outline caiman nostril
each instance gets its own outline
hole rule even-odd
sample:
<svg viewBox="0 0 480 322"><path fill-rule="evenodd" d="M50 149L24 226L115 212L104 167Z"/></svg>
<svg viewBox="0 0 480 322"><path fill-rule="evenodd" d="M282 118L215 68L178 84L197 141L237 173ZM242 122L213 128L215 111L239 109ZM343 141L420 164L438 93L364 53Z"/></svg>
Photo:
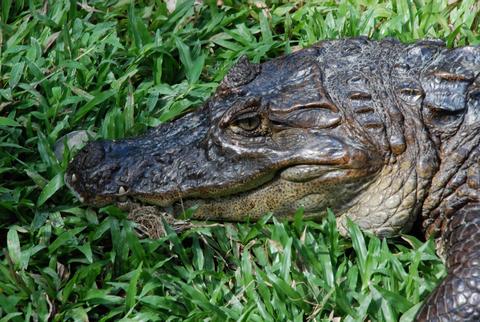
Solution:
<svg viewBox="0 0 480 322"><path fill-rule="evenodd" d="M99 164L103 161L105 153L103 147L100 143L96 142L92 142L87 145L80 153L82 153L78 156L83 160L79 164L83 164L85 169L88 169L93 167Z"/></svg>

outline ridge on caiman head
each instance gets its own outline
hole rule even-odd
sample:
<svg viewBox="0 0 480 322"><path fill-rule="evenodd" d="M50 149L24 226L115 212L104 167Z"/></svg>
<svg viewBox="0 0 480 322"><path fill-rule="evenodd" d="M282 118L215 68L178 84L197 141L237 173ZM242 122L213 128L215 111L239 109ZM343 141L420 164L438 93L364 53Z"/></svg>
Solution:
<svg viewBox="0 0 480 322"><path fill-rule="evenodd" d="M438 236L440 249L446 258L449 275L423 308L417 320L446 321L472 321L480 319L480 217L477 209L480 183L479 157L480 125L480 47L446 48L441 42L428 40L406 45L393 40L373 41L363 38L320 42L312 47L259 64L252 64L241 58L221 83L214 96L199 109L172 122L155 128L143 136L124 140L90 142L70 163L64 180L83 202L96 205L129 201L156 205L168 213L179 214L185 207L198 206L193 218L237 221L258 218L270 211L281 218L290 218L298 207L303 207L307 218L319 218L329 206L338 215L338 227L343 230L347 217L361 227L384 237L408 230L420 218L426 234ZM465 275L449 272L469 268ZM462 282L462 292L451 291Z"/></svg>

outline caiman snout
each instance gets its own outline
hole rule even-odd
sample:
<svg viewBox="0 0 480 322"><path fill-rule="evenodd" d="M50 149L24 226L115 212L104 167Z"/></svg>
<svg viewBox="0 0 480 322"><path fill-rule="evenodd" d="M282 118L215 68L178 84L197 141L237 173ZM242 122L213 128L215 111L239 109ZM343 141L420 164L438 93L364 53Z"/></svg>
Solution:
<svg viewBox="0 0 480 322"><path fill-rule="evenodd" d="M92 200L105 193L104 186L114 173L120 167L118 162L106 162L106 153L110 152L105 148L111 144L107 141L97 141L93 142L89 142L76 156L73 162L70 163L65 177L65 182L76 194L82 202L94 203ZM111 201L113 199L109 198L104 203Z"/></svg>
<svg viewBox="0 0 480 322"><path fill-rule="evenodd" d="M83 169L77 169L81 171L89 169L94 167L100 164L104 161L105 151L103 145L99 142L92 142L87 144L85 148L80 151L77 156L79 162L78 164L83 166Z"/></svg>

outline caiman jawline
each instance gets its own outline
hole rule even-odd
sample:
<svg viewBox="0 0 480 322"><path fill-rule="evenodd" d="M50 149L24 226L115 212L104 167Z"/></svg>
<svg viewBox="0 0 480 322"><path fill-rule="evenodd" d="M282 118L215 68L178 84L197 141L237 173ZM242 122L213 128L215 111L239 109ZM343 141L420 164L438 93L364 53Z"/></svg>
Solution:
<svg viewBox="0 0 480 322"><path fill-rule="evenodd" d="M201 193L179 196L175 199L171 198L167 201L160 196L146 195L130 195L134 199L143 204L152 204L160 207L164 211L173 215L179 215L189 208L199 206L195 214L195 219L218 219L236 221L242 216L249 215L252 220L257 219L266 213L273 211L279 216L283 216L301 206L305 208L311 207L310 201L304 199L315 195L315 203L319 205L317 211L327 208L319 201L332 199L328 195L336 194L335 187L350 187L349 193L359 189L372 181L372 177L377 173L376 169L370 168L343 168L338 166L324 165L315 165L316 173L312 173L310 178L304 177L297 180L287 180L288 176L284 173L292 172L295 168L305 172L307 165L299 165L278 171L269 180L248 189L243 190L228 194L224 191L217 195L206 195ZM340 206L329 202L328 206L340 211L346 203L339 202ZM316 187L316 193L312 193L312 187ZM300 204L304 200L306 204Z"/></svg>

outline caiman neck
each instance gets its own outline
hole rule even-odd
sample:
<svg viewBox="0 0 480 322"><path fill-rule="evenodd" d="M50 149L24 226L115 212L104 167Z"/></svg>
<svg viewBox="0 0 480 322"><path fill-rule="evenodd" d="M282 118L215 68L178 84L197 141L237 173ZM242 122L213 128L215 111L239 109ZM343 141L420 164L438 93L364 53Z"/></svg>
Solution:
<svg viewBox="0 0 480 322"><path fill-rule="evenodd" d="M441 236L448 222L456 211L463 207L472 200L478 197L479 188L476 183L480 181L479 175L480 155L480 127L466 124L460 128L456 135L452 137L449 141L444 143L440 152L440 158L441 162L438 170L432 181L429 192L422 209L423 227L427 237L437 237Z"/></svg>

